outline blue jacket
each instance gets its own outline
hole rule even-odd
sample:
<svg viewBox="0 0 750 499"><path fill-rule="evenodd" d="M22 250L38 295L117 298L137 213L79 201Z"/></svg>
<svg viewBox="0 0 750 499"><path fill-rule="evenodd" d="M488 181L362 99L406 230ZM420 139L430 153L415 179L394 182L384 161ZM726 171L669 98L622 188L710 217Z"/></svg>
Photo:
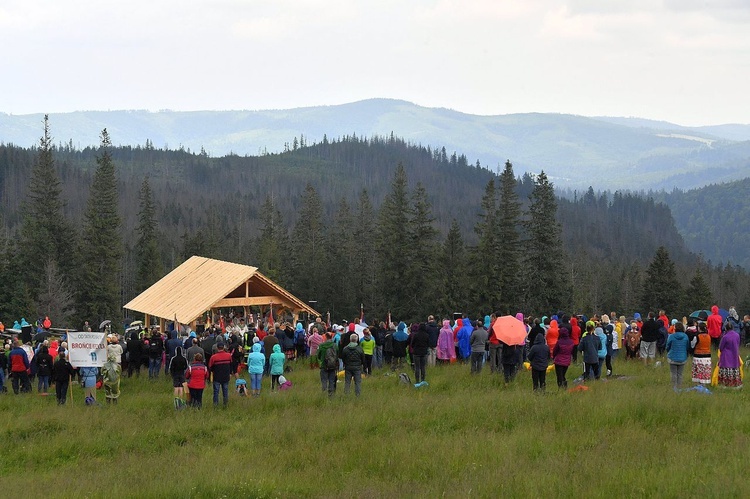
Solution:
<svg viewBox="0 0 750 499"><path fill-rule="evenodd" d="M686 363L688 356L688 346L689 340L687 335L683 332L676 332L668 336L666 343L666 349L668 353L668 360L677 363Z"/></svg>
<svg viewBox="0 0 750 499"><path fill-rule="evenodd" d="M284 371L285 354L281 350L280 346L277 344L273 346L273 352L270 356L269 360L270 366L270 375L282 375Z"/></svg>
<svg viewBox="0 0 750 499"><path fill-rule="evenodd" d="M471 349L470 338L474 328L471 325L471 320L468 318L464 318L462 327L457 333L457 338L459 350L462 358L467 358L471 356Z"/></svg>
<svg viewBox="0 0 750 499"><path fill-rule="evenodd" d="M249 374L263 374L265 363L265 355L261 351L261 347L260 343L255 343L252 348L251 352L248 356L248 370Z"/></svg>
<svg viewBox="0 0 750 499"><path fill-rule="evenodd" d="M600 339L601 344L598 350L598 356L601 360L607 356L607 338L601 327L597 327L593 333Z"/></svg>
<svg viewBox="0 0 750 499"><path fill-rule="evenodd" d="M406 331L406 326L405 324L402 320L398 325L397 330L393 335L393 340L400 341L407 341L409 336L407 332Z"/></svg>

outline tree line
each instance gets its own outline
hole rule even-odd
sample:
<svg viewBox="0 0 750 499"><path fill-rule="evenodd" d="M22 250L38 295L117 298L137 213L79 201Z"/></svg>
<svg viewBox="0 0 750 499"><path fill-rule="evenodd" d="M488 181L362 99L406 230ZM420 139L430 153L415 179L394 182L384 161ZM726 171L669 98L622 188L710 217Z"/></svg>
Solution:
<svg viewBox="0 0 750 499"><path fill-rule="evenodd" d="M589 192L560 199L546 174L516 176L509 160L498 173L468 162L463 156L389 137L345 137L310 145L302 138L285 153L250 157L209 158L204 152L156 149L152 145L113 147L106 129L102 133L100 147L76 150L68 144L54 146L47 118L37 148L24 149L9 145L0 145L0 187L4 193L0 264L0 318L49 315L68 325L122 317L122 305L193 254L253 265L304 300L336 318L353 318L363 304L367 317L422 318L430 313L543 313L561 309L592 312L631 311L665 308L673 316L706 307L715 300L750 310L746 271L736 266L713 266L686 250L668 207L652 198L618 192L613 195Z"/></svg>

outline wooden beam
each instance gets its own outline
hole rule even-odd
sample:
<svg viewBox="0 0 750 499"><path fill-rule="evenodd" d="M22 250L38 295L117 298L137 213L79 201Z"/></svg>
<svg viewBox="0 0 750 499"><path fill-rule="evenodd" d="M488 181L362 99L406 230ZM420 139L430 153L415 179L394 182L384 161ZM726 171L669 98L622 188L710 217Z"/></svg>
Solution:
<svg viewBox="0 0 750 499"><path fill-rule="evenodd" d="M233 307L263 305L268 305L273 302L275 304L291 305L281 297L277 296L252 296L246 298L242 297L238 298L225 298L218 301L212 305L212 308Z"/></svg>

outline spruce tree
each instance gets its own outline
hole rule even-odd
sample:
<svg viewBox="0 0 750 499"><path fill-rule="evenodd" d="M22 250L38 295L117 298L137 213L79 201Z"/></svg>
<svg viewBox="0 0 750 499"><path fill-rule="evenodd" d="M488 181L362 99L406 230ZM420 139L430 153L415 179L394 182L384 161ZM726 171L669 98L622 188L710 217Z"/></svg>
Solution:
<svg viewBox="0 0 750 499"><path fill-rule="evenodd" d="M69 277L73 266L72 242L76 239L71 225L64 216L65 203L62 197L62 185L56 170L48 115L44 115L44 126L25 199L22 209L23 217L23 225L20 232L23 250L20 255L22 259L23 273L32 294L36 298L43 288L44 269L50 260L54 260L64 275Z"/></svg>
<svg viewBox="0 0 750 499"><path fill-rule="evenodd" d="M343 318L351 320L358 311L360 302L355 297L357 284L355 279L356 273L357 252L355 236L353 232L354 218L346 198L342 198L338 209L328 230L326 241L324 282L325 292L317 298L320 306L331 312L336 319ZM345 292L341 292L343 284L346 288Z"/></svg>
<svg viewBox="0 0 750 499"><path fill-rule="evenodd" d="M404 278L408 272L411 261L412 242L408 238L410 232L408 185L407 176L403 165L399 163L391 185L391 190L384 200L379 212L376 243L378 287L382 293L384 310L391 310L393 320L407 320L413 318L408 315L411 298L408 292L408 285Z"/></svg>
<svg viewBox="0 0 750 499"><path fill-rule="evenodd" d="M281 284L285 281L285 274L284 269L287 263L284 250L287 240L287 231L282 219L281 213L271 197L267 196L262 206L260 215L262 224L260 234L256 242L256 260L254 264L259 268L262 273L271 279Z"/></svg>
<svg viewBox="0 0 750 499"><path fill-rule="evenodd" d="M412 198L409 241L412 248L410 255L412 259L408 269L406 283L407 289L412 298L409 312L409 316L422 320L426 320L427 315L432 312L437 294L436 290L437 278L435 271L438 244L436 240L438 232L435 228L431 205L428 198L426 189L423 184L417 183Z"/></svg>
<svg viewBox="0 0 750 499"><path fill-rule="evenodd" d="M553 313L565 305L569 294L564 281L562 272L565 267L565 256L561 239L561 228L556 218L557 206L553 185L549 181L543 170L535 180L533 189L529 197L528 217L524 224L527 236L523 243L524 255L524 279L527 313Z"/></svg>
<svg viewBox="0 0 750 499"><path fill-rule="evenodd" d="M500 195L497 219L498 228L496 237L498 241L499 281L500 309L511 313L519 310L523 302L521 274L521 257L522 253L520 232L521 216L521 204L518 198L517 189L517 183L513 170L513 166L510 161L506 161L504 171L500 176L499 185Z"/></svg>
<svg viewBox="0 0 750 499"><path fill-rule="evenodd" d="M375 238L376 225L375 214L367 189L363 189L360 194L354 216L355 220L353 231L355 243L354 248L355 253L354 274L354 281L355 285L353 290L355 297L354 303L366 304L368 309L382 312L382 305L378 299L379 295L376 291L375 258L375 249L372 242Z"/></svg>
<svg viewBox="0 0 750 499"><path fill-rule="evenodd" d="M478 239L477 245L472 251L470 257L470 294L472 306L479 310L496 310L500 303L501 284L500 249L497 197L496 185L494 178L488 181L481 202L481 211L474 229Z"/></svg>
<svg viewBox="0 0 750 499"><path fill-rule="evenodd" d="M660 246L657 250L654 257L646 271L646 276L643 283L641 304L646 312L651 311L655 312L662 308L669 316L678 312L678 308L681 290L674 263L671 259L668 251L664 246Z"/></svg>
<svg viewBox="0 0 750 499"><path fill-rule="evenodd" d="M154 202L148 176L143 179L139 195L139 204L138 223L136 230L138 236L135 250L136 262L136 293L140 293L153 284L163 276L163 267L157 237L157 225Z"/></svg>
<svg viewBox="0 0 750 499"><path fill-rule="evenodd" d="M292 249L293 260L292 265L294 276L294 289L297 296L306 301L313 300L320 301L324 290L325 250L326 252L325 227L323 221L323 211L321 199L313 186L308 183L305 188L298 219L293 232Z"/></svg>
<svg viewBox="0 0 750 499"><path fill-rule="evenodd" d="M700 268L698 268L685 291L682 306L682 312L688 314L698 310L709 309L714 302L713 296Z"/></svg>
<svg viewBox="0 0 750 499"><path fill-rule="evenodd" d="M122 316L120 289L121 260L123 256L123 244L119 231L121 223L118 211L118 196L116 170L110 150L111 144L108 132L105 128L102 132L99 154L96 159L97 167L95 171L84 216L83 235L79 250L82 262L86 263L80 267L77 291L76 312L80 320L89 320L92 325L97 325L99 321L110 319L116 328Z"/></svg>
<svg viewBox="0 0 750 499"><path fill-rule="evenodd" d="M468 295L467 288L466 263L466 255L465 246L457 220L454 218L444 242L438 263L438 275L440 279L440 285L438 289L438 298L437 303L441 312L446 316L454 312L459 311L466 305Z"/></svg>

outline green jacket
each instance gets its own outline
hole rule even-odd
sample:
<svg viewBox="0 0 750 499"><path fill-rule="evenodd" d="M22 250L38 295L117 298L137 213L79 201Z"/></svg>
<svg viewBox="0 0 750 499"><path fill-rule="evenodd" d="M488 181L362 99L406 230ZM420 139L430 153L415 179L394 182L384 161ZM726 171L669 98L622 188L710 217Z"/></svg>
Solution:
<svg viewBox="0 0 750 499"><path fill-rule="evenodd" d="M321 344L318 348L317 355L318 362L321 370L325 370L325 357L326 351L330 348L335 348L335 343L331 340L327 340Z"/></svg>

